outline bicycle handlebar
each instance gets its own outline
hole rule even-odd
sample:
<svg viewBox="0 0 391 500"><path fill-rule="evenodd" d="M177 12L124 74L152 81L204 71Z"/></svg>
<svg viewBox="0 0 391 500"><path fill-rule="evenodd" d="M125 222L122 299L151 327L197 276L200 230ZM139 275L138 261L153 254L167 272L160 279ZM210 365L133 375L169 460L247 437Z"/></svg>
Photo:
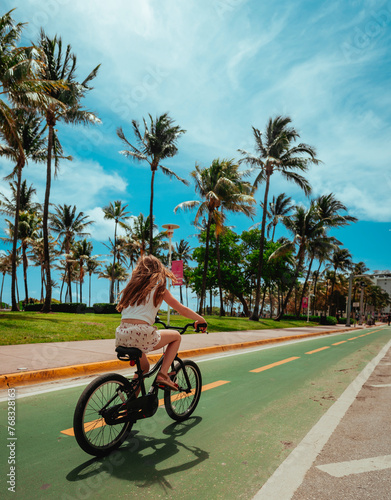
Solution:
<svg viewBox="0 0 391 500"><path fill-rule="evenodd" d="M197 328L195 328L195 322L186 324L184 327L174 326L169 326L164 323L159 317L156 317L155 322L155 323L163 325L164 329L170 328L174 328L172 329L178 330L181 335L190 327L194 328L196 332L200 332L200 328L205 328L207 327L207 323L202 323L197 325ZM206 330L204 333L208 333Z"/></svg>

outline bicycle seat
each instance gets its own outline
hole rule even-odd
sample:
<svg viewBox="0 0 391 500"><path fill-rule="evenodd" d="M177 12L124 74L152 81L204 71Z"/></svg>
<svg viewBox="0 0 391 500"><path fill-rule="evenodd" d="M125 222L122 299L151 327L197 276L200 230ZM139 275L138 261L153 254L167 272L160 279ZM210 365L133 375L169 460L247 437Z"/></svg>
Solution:
<svg viewBox="0 0 391 500"><path fill-rule="evenodd" d="M142 356L142 352L141 350L137 348L129 347L118 346L116 349L118 359L122 360L123 361L129 361L136 360Z"/></svg>

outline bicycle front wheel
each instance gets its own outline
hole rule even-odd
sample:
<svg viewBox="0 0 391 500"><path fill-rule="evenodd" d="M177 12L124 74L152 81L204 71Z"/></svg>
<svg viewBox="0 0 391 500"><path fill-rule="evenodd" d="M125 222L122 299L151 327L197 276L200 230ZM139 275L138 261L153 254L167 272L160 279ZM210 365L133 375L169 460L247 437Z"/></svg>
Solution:
<svg viewBox="0 0 391 500"><path fill-rule="evenodd" d="M183 421L190 417L190 416L195 410L200 398L202 387L202 379L200 370L197 364L190 360L184 360L184 369L180 363L176 364L175 369L176 374L173 380L179 387L179 391L165 391L164 398L164 402L167 413L173 419L177 421Z"/></svg>
<svg viewBox="0 0 391 500"><path fill-rule="evenodd" d="M131 422L123 422L113 425L107 425L103 416L103 411L118 406L118 416L121 416L121 407L128 399L133 392L130 382L124 377L118 374L113 373L100 376L88 385L80 397L75 409L73 425L74 429L75 437L80 447L86 452L95 456L105 456L122 444L131 430L132 426Z"/></svg>

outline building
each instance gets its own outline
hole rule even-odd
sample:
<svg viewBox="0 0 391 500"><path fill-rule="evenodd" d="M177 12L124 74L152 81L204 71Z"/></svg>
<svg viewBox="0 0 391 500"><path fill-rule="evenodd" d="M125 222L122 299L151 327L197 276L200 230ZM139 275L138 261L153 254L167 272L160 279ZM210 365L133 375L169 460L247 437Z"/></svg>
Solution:
<svg viewBox="0 0 391 500"><path fill-rule="evenodd" d="M377 271L373 274L372 278L374 281L375 285L379 286L382 290L389 294L390 298L391 296L391 271L387 270L388 271ZM387 307L383 309L384 314L385 313L391 313L391 305L388 305Z"/></svg>

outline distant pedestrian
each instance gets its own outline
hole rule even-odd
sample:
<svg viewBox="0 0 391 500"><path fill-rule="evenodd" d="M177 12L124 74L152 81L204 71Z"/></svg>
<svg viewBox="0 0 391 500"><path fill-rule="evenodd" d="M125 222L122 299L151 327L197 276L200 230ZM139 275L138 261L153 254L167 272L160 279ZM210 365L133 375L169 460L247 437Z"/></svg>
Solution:
<svg viewBox="0 0 391 500"><path fill-rule="evenodd" d="M387 318L388 326L390 326L391 320L391 314L388 314Z"/></svg>

